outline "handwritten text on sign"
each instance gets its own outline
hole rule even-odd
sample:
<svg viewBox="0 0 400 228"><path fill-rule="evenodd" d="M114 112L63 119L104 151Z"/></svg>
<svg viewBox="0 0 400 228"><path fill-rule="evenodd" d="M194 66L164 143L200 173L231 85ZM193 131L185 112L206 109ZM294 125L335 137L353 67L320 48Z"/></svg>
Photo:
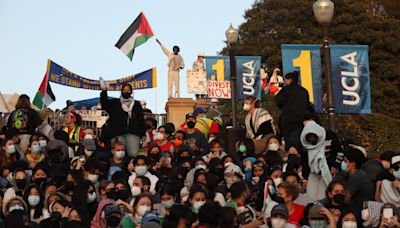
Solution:
<svg viewBox="0 0 400 228"><path fill-rule="evenodd" d="M209 80L207 81L208 87L208 96L211 98L230 99L231 97L231 92L230 81L224 80L226 81L219 81Z"/></svg>

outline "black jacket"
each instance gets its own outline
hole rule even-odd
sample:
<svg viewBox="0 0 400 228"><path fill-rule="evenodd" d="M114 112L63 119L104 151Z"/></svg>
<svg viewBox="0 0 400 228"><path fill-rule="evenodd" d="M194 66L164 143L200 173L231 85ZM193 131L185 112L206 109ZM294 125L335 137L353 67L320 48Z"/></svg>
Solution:
<svg viewBox="0 0 400 228"><path fill-rule="evenodd" d="M17 109L12 112L8 120L7 126L7 130L9 130L13 128L17 130L18 134L34 134L36 130L36 129L42 122L42 121L40 117L36 111L30 108L28 109Z"/></svg>
<svg viewBox="0 0 400 228"><path fill-rule="evenodd" d="M132 117L130 118L127 112L122 109L120 99L115 99L109 100L107 96L107 91L102 91L100 96L102 108L109 114L109 118L107 122L108 129L107 127L107 132L109 139L118 136L128 133L134 134L140 137L145 136L145 125L144 116L140 102L135 100L134 105L132 109Z"/></svg>
<svg viewBox="0 0 400 228"><path fill-rule="evenodd" d="M303 123L304 116L307 112L310 107L308 91L296 83L292 83L292 84L283 88L277 95L275 99L277 106L282 110L278 125L280 129L282 135L286 138L295 130L302 127Z"/></svg>

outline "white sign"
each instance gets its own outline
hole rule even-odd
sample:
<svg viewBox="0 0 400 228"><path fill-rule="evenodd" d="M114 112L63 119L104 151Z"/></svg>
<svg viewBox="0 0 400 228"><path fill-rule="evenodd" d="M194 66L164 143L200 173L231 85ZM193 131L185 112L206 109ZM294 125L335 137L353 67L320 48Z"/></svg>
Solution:
<svg viewBox="0 0 400 228"><path fill-rule="evenodd" d="M219 81L214 80L210 80L207 82L208 86L208 97L213 98L226 99L230 99L231 97L231 89L230 82L229 80Z"/></svg>
<svg viewBox="0 0 400 228"><path fill-rule="evenodd" d="M191 94L207 94L207 86L206 73L203 71L196 71L188 70L187 73L187 92Z"/></svg>
<svg viewBox="0 0 400 228"><path fill-rule="evenodd" d="M108 117L109 116L103 116L101 110L78 110L77 113L81 116L83 121L91 121L96 122L96 124L97 128L101 128L103 124L107 121Z"/></svg>

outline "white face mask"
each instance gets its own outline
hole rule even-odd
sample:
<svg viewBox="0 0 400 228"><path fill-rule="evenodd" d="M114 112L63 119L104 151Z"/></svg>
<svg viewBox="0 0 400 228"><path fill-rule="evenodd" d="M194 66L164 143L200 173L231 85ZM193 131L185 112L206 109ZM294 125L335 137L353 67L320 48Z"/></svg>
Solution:
<svg viewBox="0 0 400 228"><path fill-rule="evenodd" d="M93 135L89 134L86 134L84 137L84 139L89 139L93 140L94 139Z"/></svg>
<svg viewBox="0 0 400 228"><path fill-rule="evenodd" d="M244 112L245 111L249 111L251 108L250 104L246 104L246 102L243 107Z"/></svg>
<svg viewBox="0 0 400 228"><path fill-rule="evenodd" d="M286 221L284 219L280 218L272 218L271 221L272 228L285 228L286 226Z"/></svg>
<svg viewBox="0 0 400 228"><path fill-rule="evenodd" d="M398 170L393 172L393 176L394 176L398 179L400 179L400 169L398 169Z"/></svg>
<svg viewBox="0 0 400 228"><path fill-rule="evenodd" d="M94 152L95 151L84 149L84 152L87 157L90 157Z"/></svg>
<svg viewBox="0 0 400 228"><path fill-rule="evenodd" d="M344 223L343 221L342 228L356 228L358 227L356 222L354 221L345 221Z"/></svg>
<svg viewBox="0 0 400 228"><path fill-rule="evenodd" d="M47 141L45 140L39 140L39 145L43 148L47 146Z"/></svg>
<svg viewBox="0 0 400 228"><path fill-rule="evenodd" d="M369 212L367 208L365 210L364 208L361 212L361 217L363 221L367 221L369 216Z"/></svg>
<svg viewBox="0 0 400 228"><path fill-rule="evenodd" d="M273 180L275 187L276 187L280 186L278 185L282 183L282 178L273 178Z"/></svg>
<svg viewBox="0 0 400 228"><path fill-rule="evenodd" d="M92 193L87 195L87 202L90 203L94 202L96 200L96 196L97 197L95 192Z"/></svg>
<svg viewBox="0 0 400 228"><path fill-rule="evenodd" d="M147 213L145 212L149 212L151 210L150 206L142 205L140 206L138 206L136 212L139 216L143 216Z"/></svg>
<svg viewBox="0 0 400 228"><path fill-rule="evenodd" d="M205 204L205 201L198 201L194 202L192 206L195 213L197 214L202 206Z"/></svg>
<svg viewBox="0 0 400 228"><path fill-rule="evenodd" d="M165 201L161 201L161 203L163 207L168 209L172 207L175 203L172 199L171 200Z"/></svg>
<svg viewBox="0 0 400 228"><path fill-rule="evenodd" d="M90 182L94 184L95 183L98 181L98 175L94 174L89 174L87 178Z"/></svg>
<svg viewBox="0 0 400 228"><path fill-rule="evenodd" d="M125 157L125 151L121 150L122 151L116 151L114 156L116 157L114 158L121 159Z"/></svg>
<svg viewBox="0 0 400 228"><path fill-rule="evenodd" d="M16 151L15 145L11 144L13 145L9 145L7 148L7 153L12 154L14 154Z"/></svg>
<svg viewBox="0 0 400 228"><path fill-rule="evenodd" d="M279 149L279 144L275 143L270 144L268 146L268 150L273 151L278 151Z"/></svg>
<svg viewBox="0 0 400 228"><path fill-rule="evenodd" d="M206 166L202 164L199 164L194 167L197 169L202 169L206 170Z"/></svg>
<svg viewBox="0 0 400 228"><path fill-rule="evenodd" d="M28 201L29 205L33 206L37 206L39 204L40 200L40 196L36 195L32 195L28 196Z"/></svg>
<svg viewBox="0 0 400 228"><path fill-rule="evenodd" d="M131 189L132 196L135 197L141 194L141 189L137 186L133 186Z"/></svg>
<svg viewBox="0 0 400 228"><path fill-rule="evenodd" d="M143 176L147 171L147 166L136 166L134 170L135 170L135 173L139 176Z"/></svg>
<svg viewBox="0 0 400 228"><path fill-rule="evenodd" d="M155 136L154 134L154 140L158 140L159 141L163 140L165 136L164 135L163 133L157 132Z"/></svg>

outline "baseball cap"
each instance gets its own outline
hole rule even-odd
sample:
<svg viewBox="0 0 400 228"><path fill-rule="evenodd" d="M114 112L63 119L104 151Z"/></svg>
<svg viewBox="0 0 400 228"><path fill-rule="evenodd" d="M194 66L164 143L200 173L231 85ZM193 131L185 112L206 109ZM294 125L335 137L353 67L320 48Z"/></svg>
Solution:
<svg viewBox="0 0 400 228"><path fill-rule="evenodd" d="M95 141L92 139L84 139L83 141L83 145L86 150L95 150L96 148Z"/></svg>
<svg viewBox="0 0 400 228"><path fill-rule="evenodd" d="M200 113L205 113L206 112L203 108L199 107L198 107L194 109L194 113L192 113L196 116Z"/></svg>
<svg viewBox="0 0 400 228"><path fill-rule="evenodd" d="M219 102L218 99L214 98L213 99L212 98L210 102L213 103L218 103Z"/></svg>
<svg viewBox="0 0 400 228"><path fill-rule="evenodd" d="M277 215L281 215L285 217L286 218L288 218L288 211L285 205L283 204L279 204L275 206L274 206L271 212L271 216Z"/></svg>
<svg viewBox="0 0 400 228"><path fill-rule="evenodd" d="M152 212L147 212L143 217L141 223L142 225L150 222L157 222L159 224L161 223L161 219L160 218L156 213Z"/></svg>
<svg viewBox="0 0 400 228"><path fill-rule="evenodd" d="M190 113L186 114L186 120L190 118L191 118L191 117L196 119L196 115L193 114L193 113Z"/></svg>
<svg viewBox="0 0 400 228"><path fill-rule="evenodd" d="M200 53L199 51L197 56L201 57L205 57L205 56L204 52L200 51Z"/></svg>
<svg viewBox="0 0 400 228"><path fill-rule="evenodd" d="M322 207L320 205L316 204L310 208L308 216L309 219L326 219L326 216L322 214L321 215L321 211L320 213Z"/></svg>
<svg viewBox="0 0 400 228"><path fill-rule="evenodd" d="M106 206L105 206L104 210L105 214L106 217L112 214L112 213L116 213L121 214L121 210L120 210L119 206L118 206L114 204L110 204Z"/></svg>

